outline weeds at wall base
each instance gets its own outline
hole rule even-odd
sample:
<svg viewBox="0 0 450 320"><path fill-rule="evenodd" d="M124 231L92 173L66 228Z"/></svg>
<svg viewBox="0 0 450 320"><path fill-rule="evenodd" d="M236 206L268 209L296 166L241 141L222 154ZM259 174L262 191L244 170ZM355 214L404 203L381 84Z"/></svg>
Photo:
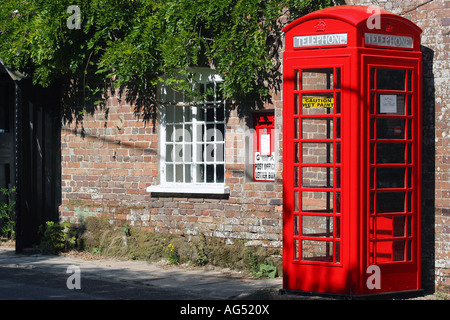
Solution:
<svg viewBox="0 0 450 320"><path fill-rule="evenodd" d="M256 278L280 276L282 265L281 250L276 248L245 246L246 241L241 239L227 239L208 237L201 235L174 235L153 233L128 225L117 228L112 226L106 216L92 216L86 218L77 231L76 250L117 258L123 258L153 262L164 260L169 264L185 264L198 267L218 267L248 273Z"/></svg>

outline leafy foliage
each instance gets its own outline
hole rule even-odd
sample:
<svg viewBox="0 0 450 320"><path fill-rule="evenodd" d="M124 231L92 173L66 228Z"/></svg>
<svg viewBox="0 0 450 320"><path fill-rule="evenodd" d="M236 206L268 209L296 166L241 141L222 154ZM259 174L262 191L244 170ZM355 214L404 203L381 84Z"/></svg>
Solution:
<svg viewBox="0 0 450 320"><path fill-rule="evenodd" d="M3 195L4 201L0 201L0 236L6 237L8 239L14 238L15 234L16 215L14 209L15 205L15 201L13 195L11 194L15 192L15 188L10 189L4 188L0 188L0 196Z"/></svg>
<svg viewBox="0 0 450 320"><path fill-rule="evenodd" d="M192 66L214 66L220 74L224 75L223 96L235 106L254 108L264 101L270 100L270 90L276 90L281 83L278 52L282 44L281 29L285 24L304 14L337 3L331 0L119 0L3 0L0 9L0 57L7 66L25 72L31 76L35 84L46 86L53 82L70 79L64 90L66 96L73 99L76 94L81 95L81 107L73 108L69 106L65 116L65 121L78 120L91 107L104 106L101 97L105 97L109 90L117 90L136 106L136 112L149 120L158 105L156 93L157 84L162 81L172 82L186 88L178 76ZM68 29L67 22L73 13L66 9L71 5L78 5L81 15L81 29Z"/></svg>

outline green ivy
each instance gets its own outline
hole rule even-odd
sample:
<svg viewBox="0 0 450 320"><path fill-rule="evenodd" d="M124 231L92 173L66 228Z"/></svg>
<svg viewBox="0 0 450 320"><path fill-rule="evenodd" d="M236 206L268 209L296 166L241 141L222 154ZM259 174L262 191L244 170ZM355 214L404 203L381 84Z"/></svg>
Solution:
<svg viewBox="0 0 450 320"><path fill-rule="evenodd" d="M180 81L178 75L192 66L214 66L224 77L223 96L235 106L245 108L253 108L270 99L270 91L278 88L281 83L278 52L282 44L282 27L287 23L309 12L343 2L338 0L132 0L3 0L0 9L0 57L7 66L28 73L36 84L47 86L61 79L71 79L70 87L63 90L82 93L81 109L86 109L93 104L95 108L104 104L97 97L111 90L117 90L136 105L136 112L149 119L157 106L156 86L164 77L165 81ZM68 29L67 22L73 13L66 11L70 5L78 5L81 15L81 29ZM84 114L78 109L69 108L65 115L65 120L81 119ZM66 96L73 97L73 92Z"/></svg>

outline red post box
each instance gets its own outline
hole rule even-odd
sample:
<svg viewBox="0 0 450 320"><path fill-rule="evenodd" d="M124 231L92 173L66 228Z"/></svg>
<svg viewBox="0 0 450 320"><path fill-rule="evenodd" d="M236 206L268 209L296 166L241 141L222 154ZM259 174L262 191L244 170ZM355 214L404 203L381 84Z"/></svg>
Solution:
<svg viewBox="0 0 450 320"><path fill-rule="evenodd" d="M338 6L317 11L297 19L284 28L285 36L283 99L283 186L284 190L283 229L283 288L289 290L354 295L359 295L420 290L421 283L421 77L420 29L407 19L380 9L356 6Z"/></svg>
<svg viewBox="0 0 450 320"><path fill-rule="evenodd" d="M274 120L274 114L258 114L254 116L255 128L253 135L253 177L254 181L275 181L275 143Z"/></svg>

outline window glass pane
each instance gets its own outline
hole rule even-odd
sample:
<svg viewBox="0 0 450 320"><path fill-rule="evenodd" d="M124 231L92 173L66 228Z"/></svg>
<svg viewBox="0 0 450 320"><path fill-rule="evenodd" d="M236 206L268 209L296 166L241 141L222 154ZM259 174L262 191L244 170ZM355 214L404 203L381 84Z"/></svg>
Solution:
<svg viewBox="0 0 450 320"><path fill-rule="evenodd" d="M197 177L196 179L197 183L201 183L205 182L204 175L204 165L202 164L198 164L197 166L196 164L196 169Z"/></svg>
<svg viewBox="0 0 450 320"><path fill-rule="evenodd" d="M333 139L333 119L313 119L307 118L302 120L302 139Z"/></svg>
<svg viewBox="0 0 450 320"><path fill-rule="evenodd" d="M333 262L333 242L326 241L302 240L302 260L310 261L325 262Z"/></svg>
<svg viewBox="0 0 450 320"><path fill-rule="evenodd" d="M329 167L302 167L302 187L307 188L333 188L333 168Z"/></svg>
<svg viewBox="0 0 450 320"><path fill-rule="evenodd" d="M168 164L167 166L166 164L166 182L173 182L174 178L173 171L174 166L172 164Z"/></svg>
<svg viewBox="0 0 450 320"><path fill-rule="evenodd" d="M223 183L224 181L224 166L223 164L220 164L216 165L216 182L219 183Z"/></svg>
<svg viewBox="0 0 450 320"><path fill-rule="evenodd" d="M182 162L183 160L183 145L181 144L175 144L174 159L172 159L176 162Z"/></svg>
<svg viewBox="0 0 450 320"><path fill-rule="evenodd" d="M377 139L405 139L405 119L391 118L377 118Z"/></svg>
<svg viewBox="0 0 450 320"><path fill-rule="evenodd" d="M301 197L302 195L302 212L320 212L329 213L333 212L333 192L321 192L303 191Z"/></svg>
<svg viewBox="0 0 450 320"><path fill-rule="evenodd" d="M320 164L329 163L333 163L333 143L302 143L302 159L303 163Z"/></svg>
<svg viewBox="0 0 450 320"><path fill-rule="evenodd" d="M387 168L379 167L377 170L377 188L403 188L405 180L405 168Z"/></svg>
<svg viewBox="0 0 450 320"><path fill-rule="evenodd" d="M375 221L375 225L376 229L374 231L375 237L379 239L383 238L400 237L405 237L405 228L406 216L383 216L381 217L376 217Z"/></svg>
<svg viewBox="0 0 450 320"><path fill-rule="evenodd" d="M224 143L220 143L216 144L216 162L223 162L224 160Z"/></svg>
<svg viewBox="0 0 450 320"><path fill-rule="evenodd" d="M174 107L174 117L175 115L174 122L177 123L182 123L183 121L183 107L175 106Z"/></svg>
<svg viewBox="0 0 450 320"><path fill-rule="evenodd" d="M333 217L327 216L302 216L302 235L310 237L318 237L333 238Z"/></svg>
<svg viewBox="0 0 450 320"><path fill-rule="evenodd" d="M405 192L378 192L376 196L377 202L376 200L377 211L378 213L397 212L405 212Z"/></svg>
<svg viewBox="0 0 450 320"><path fill-rule="evenodd" d="M333 113L333 109L335 105L333 95L332 93L318 94L310 95L312 94L303 94L301 104L302 102L302 115L318 115L331 114Z"/></svg>
<svg viewBox="0 0 450 320"><path fill-rule="evenodd" d="M215 108L207 108L206 111L206 121L209 122L214 122L215 120L214 114L215 112Z"/></svg>
<svg viewBox="0 0 450 320"><path fill-rule="evenodd" d="M206 182L209 183L214 182L214 165L206 165Z"/></svg>
<svg viewBox="0 0 450 320"><path fill-rule="evenodd" d="M184 135L183 125L175 125L174 140L176 142L182 142L183 140L183 133Z"/></svg>
<svg viewBox="0 0 450 320"><path fill-rule="evenodd" d="M173 162L173 145L171 144L167 144L166 147L166 162Z"/></svg>
<svg viewBox="0 0 450 320"><path fill-rule="evenodd" d="M165 132L166 130L166 142L173 142L174 136L174 126L172 125L166 125Z"/></svg>
<svg viewBox="0 0 450 320"><path fill-rule="evenodd" d="M166 119L167 123L173 123L174 121L174 108L176 107L172 106L167 106L166 109Z"/></svg>
<svg viewBox="0 0 450 320"><path fill-rule="evenodd" d="M405 143L377 143L376 152L377 163L405 163Z"/></svg>
<svg viewBox="0 0 450 320"><path fill-rule="evenodd" d="M184 182L183 175L183 165L179 164L180 165L175 165L176 174L175 172L176 183L177 182Z"/></svg>
<svg viewBox="0 0 450 320"><path fill-rule="evenodd" d="M192 144L185 144L184 147L184 161L187 162L191 162L193 161L192 156Z"/></svg>
<svg viewBox="0 0 450 320"><path fill-rule="evenodd" d="M328 90L333 89L334 84L333 81L334 76L333 72L333 68L325 68L323 69L308 69L302 71L302 90Z"/></svg>
<svg viewBox="0 0 450 320"><path fill-rule="evenodd" d="M384 114L405 115L405 95L399 94L377 94L377 110L379 114Z"/></svg>
<svg viewBox="0 0 450 320"><path fill-rule="evenodd" d="M185 125L184 136L184 141L187 142L192 142L192 133L193 135L192 128L192 124L187 124Z"/></svg>
<svg viewBox="0 0 450 320"><path fill-rule="evenodd" d="M204 144L197 144L196 147L196 161L199 162L204 162Z"/></svg>
<svg viewBox="0 0 450 320"><path fill-rule="evenodd" d="M185 167L185 182L187 183L191 183L192 181L191 165L190 164L186 164Z"/></svg>
<svg viewBox="0 0 450 320"><path fill-rule="evenodd" d="M225 110L223 103L222 106L216 109L216 121L219 122L224 121L224 117L225 115L224 108Z"/></svg>
<svg viewBox="0 0 450 320"><path fill-rule="evenodd" d="M406 70L392 69L387 69L377 68L377 89L382 90L405 90L405 80Z"/></svg>

